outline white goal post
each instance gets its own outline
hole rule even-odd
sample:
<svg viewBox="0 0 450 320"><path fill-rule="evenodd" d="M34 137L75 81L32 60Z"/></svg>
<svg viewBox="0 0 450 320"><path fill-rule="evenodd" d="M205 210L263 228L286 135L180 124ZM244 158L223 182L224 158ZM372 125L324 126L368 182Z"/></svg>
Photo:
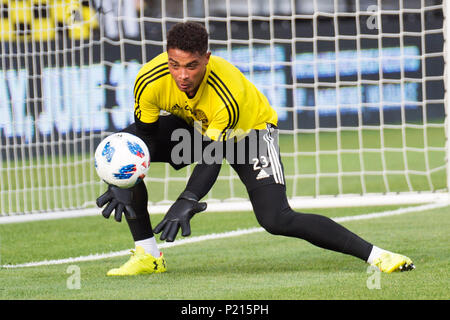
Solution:
<svg viewBox="0 0 450 320"><path fill-rule="evenodd" d="M443 0L182 0L66 0L0 0L0 221L8 216L30 216L35 213L56 217L99 213L94 201L106 187L95 173L93 155L100 139L133 123L133 88L135 77L141 65L164 50L167 32L172 25L181 21L196 21L205 25L210 35L210 50L235 64L268 98L279 116L280 142L289 199L293 207L314 207L409 204L448 200L450 181L447 107L450 101L445 89L450 81L447 63L449 48L449 5ZM152 163L146 182L149 190L150 212L164 212L184 187L192 167L176 171L165 164ZM210 210L251 210L244 187L235 173L225 164L215 186L206 197Z"/></svg>

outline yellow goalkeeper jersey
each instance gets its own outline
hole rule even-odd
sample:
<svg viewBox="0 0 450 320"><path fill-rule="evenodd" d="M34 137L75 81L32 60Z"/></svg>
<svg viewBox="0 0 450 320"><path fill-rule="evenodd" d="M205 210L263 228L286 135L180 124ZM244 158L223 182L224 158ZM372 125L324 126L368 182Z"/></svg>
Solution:
<svg viewBox="0 0 450 320"><path fill-rule="evenodd" d="M145 64L137 75L134 88L135 104L135 116L145 123L152 123L157 121L162 109L183 119L191 126L196 122L201 123L201 133L216 141L228 139L232 137L240 138L246 135L251 129L265 129L267 122L277 126L277 115L275 110L271 107L267 98L233 65L220 57L211 55L204 77L194 97L190 98L178 88L169 71L168 64L168 54L164 52Z"/></svg>

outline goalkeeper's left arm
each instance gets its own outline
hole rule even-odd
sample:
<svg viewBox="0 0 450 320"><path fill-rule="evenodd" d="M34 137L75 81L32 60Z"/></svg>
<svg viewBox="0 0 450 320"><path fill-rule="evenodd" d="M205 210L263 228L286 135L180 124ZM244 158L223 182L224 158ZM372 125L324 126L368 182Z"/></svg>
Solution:
<svg viewBox="0 0 450 320"><path fill-rule="evenodd" d="M124 214L130 219L136 219L136 213L132 206L136 202L133 198L134 187L123 189L113 185L108 185L108 190L103 194L97 198L96 203L98 207L102 207L107 204L102 213L105 218L109 218L112 212L115 211L114 217L116 221L121 222L122 214ZM136 132L129 131L129 127L124 129L123 132L128 132L141 138L146 144L150 152L156 148L156 135L158 131L159 121L157 120L152 123L144 123L135 115ZM150 154L150 159L153 157Z"/></svg>
<svg viewBox="0 0 450 320"><path fill-rule="evenodd" d="M182 229L182 236L188 236L191 234L190 223L190 219L197 213L206 210L206 202L199 202L199 200L207 194L214 184L217 178L221 168L221 164L197 164L193 171L185 189L180 195L174 204L172 205L162 221L157 225L153 231L157 234L162 232L160 239L170 242L174 241L180 228Z"/></svg>

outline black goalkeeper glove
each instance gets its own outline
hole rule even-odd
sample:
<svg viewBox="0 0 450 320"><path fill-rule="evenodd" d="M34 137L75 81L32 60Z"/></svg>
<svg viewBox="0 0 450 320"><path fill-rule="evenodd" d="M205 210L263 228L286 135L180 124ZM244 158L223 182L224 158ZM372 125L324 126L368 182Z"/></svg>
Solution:
<svg viewBox="0 0 450 320"><path fill-rule="evenodd" d="M126 215L127 218L132 219L136 219L136 213L132 207L133 193L132 188L127 189L123 189L113 185L108 185L108 190L104 194L97 198L96 202L97 206L101 208L107 203L109 204L102 210L102 214L105 218L109 218L113 210L115 210L115 214L114 217L117 222L121 222L122 217L122 213Z"/></svg>
<svg viewBox="0 0 450 320"><path fill-rule="evenodd" d="M169 242L173 242L177 235L180 228L181 227L183 237L191 235L190 220L196 213L206 210L207 204L204 202L198 202L198 198L193 193L186 191L180 195L176 201L170 208L164 218L153 230L156 235L162 231L160 239Z"/></svg>

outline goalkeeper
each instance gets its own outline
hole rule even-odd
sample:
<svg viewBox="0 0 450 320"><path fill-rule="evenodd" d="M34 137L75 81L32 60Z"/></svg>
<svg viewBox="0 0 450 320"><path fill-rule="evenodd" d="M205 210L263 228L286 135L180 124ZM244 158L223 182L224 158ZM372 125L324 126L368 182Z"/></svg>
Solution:
<svg viewBox="0 0 450 320"><path fill-rule="evenodd" d="M175 24L168 33L167 50L144 65L138 74L134 85L135 107L135 122L123 131L138 135L149 147L152 162L166 162L177 170L191 163L197 162L185 189L153 231L147 209L148 196L146 186L142 181L131 189L120 189L110 184L106 193L97 199L98 206L105 207L103 214L107 217L114 211L117 218L123 210L137 249L123 266L109 271L108 275L132 275L146 273L163 272L167 269L164 256L158 249L154 234L161 233L160 240L173 241L181 228L182 236L190 236L190 219L197 213L206 210L206 203L199 202L209 191L217 179L224 156L228 160L246 187L257 220L268 233L303 239L319 247L354 256L386 272L412 270L414 266L410 258L377 247L327 217L293 211L288 203L283 169L277 139L277 115L265 96L233 65L221 58L212 55L208 50L208 33L202 25L190 22ZM201 136L200 155L196 148L196 136ZM209 159L205 159L206 150L215 150ZM179 148L187 141L191 141L187 148ZM184 136L190 138L181 141L175 137ZM166 111L167 115L161 115L161 111ZM242 158L242 149L246 156Z"/></svg>

